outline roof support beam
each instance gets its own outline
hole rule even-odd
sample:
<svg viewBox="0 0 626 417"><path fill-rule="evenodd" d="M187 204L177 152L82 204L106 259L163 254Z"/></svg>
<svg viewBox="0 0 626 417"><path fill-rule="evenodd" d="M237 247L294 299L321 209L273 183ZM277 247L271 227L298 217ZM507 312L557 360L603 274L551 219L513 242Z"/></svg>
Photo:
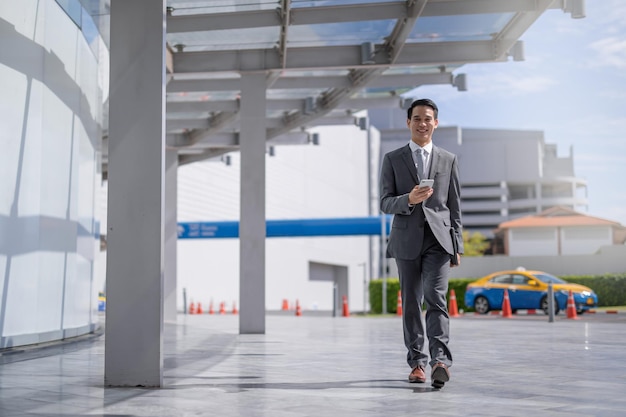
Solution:
<svg viewBox="0 0 626 417"><path fill-rule="evenodd" d="M507 54L523 33L555 2L552 0L535 0L536 8L532 12L522 13L517 13L516 15L509 23L495 38L495 44L494 55L500 59L506 59Z"/></svg>
<svg viewBox="0 0 626 417"><path fill-rule="evenodd" d="M279 38L278 50L281 61L281 67L285 68L286 64L287 54L287 42L288 28L290 24L291 0L281 0L281 6L278 12L280 16L281 22L281 26Z"/></svg>
<svg viewBox="0 0 626 417"><path fill-rule="evenodd" d="M398 74L382 75L368 83L368 87L410 88L428 84L444 84L451 83L452 73L448 72L438 73ZM349 76L320 76L316 77L279 77L269 89L308 89L317 88L321 89L334 88L345 88L353 85ZM240 91L239 79L219 79L177 80L173 79L167 86L167 93L187 92Z"/></svg>
<svg viewBox="0 0 626 417"><path fill-rule="evenodd" d="M333 108L342 109L356 109L379 108L393 106L400 102L400 96L390 96L388 97L364 98L353 98L344 100ZM219 102L201 101L194 102L174 103L168 103L168 114L173 115L177 111L185 113L203 113L215 111L215 105ZM272 100L267 100L267 109L290 112L304 110L306 100L298 99L276 99ZM169 119L167 122L168 129L172 129L179 128L189 121L189 119L181 119L177 124L177 119ZM198 118L197 125L208 125L212 129L217 123L214 119ZM237 107L237 101L229 102L223 101L219 103L219 107ZM169 104L177 106L171 108ZM220 117L221 113L214 117Z"/></svg>
<svg viewBox="0 0 626 417"><path fill-rule="evenodd" d="M206 149L200 153L188 154L184 154L185 150L179 151L179 166L184 165L191 163L219 157L232 151L232 149Z"/></svg>
<svg viewBox="0 0 626 417"><path fill-rule="evenodd" d="M286 70L344 69L349 68L385 69L393 66L462 64L478 62L489 62L498 57L495 52L497 48L496 41L486 40L484 41L446 42L412 43L404 46L393 63L385 53L376 53L373 64L362 64L360 45L316 47L310 48L290 48ZM250 50L176 53L174 57L174 66L176 73L229 72L239 72L277 70L282 68L278 52L272 48L261 50ZM375 45L376 50L384 50L384 45Z"/></svg>
<svg viewBox="0 0 626 417"><path fill-rule="evenodd" d="M230 151L237 150L240 145L240 137L238 132L220 132L210 136L206 136L203 141L195 144L194 149L211 148L229 148ZM268 141L273 144L279 144L283 145L294 144L305 144L310 142L309 132L304 131L296 131L280 135ZM172 134L167 136L169 147L180 148L188 147L184 143L185 139L180 135Z"/></svg>

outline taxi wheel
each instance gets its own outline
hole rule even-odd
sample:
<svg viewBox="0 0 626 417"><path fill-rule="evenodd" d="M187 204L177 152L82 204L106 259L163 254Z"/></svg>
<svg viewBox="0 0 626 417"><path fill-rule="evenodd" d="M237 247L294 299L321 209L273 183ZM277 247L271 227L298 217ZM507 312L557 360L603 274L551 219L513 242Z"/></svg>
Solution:
<svg viewBox="0 0 626 417"><path fill-rule="evenodd" d="M548 303L547 296L544 296L541 300L541 310L547 315L549 314L548 307ZM558 316L560 309L557 301L555 297L554 302L554 314Z"/></svg>
<svg viewBox="0 0 626 417"><path fill-rule="evenodd" d="M477 313L482 314L486 314L489 310L490 308L488 300L484 297L483 296L479 296L475 299L474 304L474 308Z"/></svg>

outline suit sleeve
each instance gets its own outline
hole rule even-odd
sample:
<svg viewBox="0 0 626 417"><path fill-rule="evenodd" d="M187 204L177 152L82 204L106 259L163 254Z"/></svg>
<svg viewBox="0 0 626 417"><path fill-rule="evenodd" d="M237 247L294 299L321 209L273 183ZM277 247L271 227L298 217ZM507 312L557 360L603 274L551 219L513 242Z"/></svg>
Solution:
<svg viewBox="0 0 626 417"><path fill-rule="evenodd" d="M460 183L457 156L455 156L452 163L451 174L451 179L449 187L447 207L449 208L451 225L455 242L453 242L454 246L458 248L457 250L459 254L463 254L464 250L462 232L461 206Z"/></svg>
<svg viewBox="0 0 626 417"><path fill-rule="evenodd" d="M409 193L398 195L397 185L396 185L394 169L393 165L388 154L383 157L380 179L380 209L384 214L405 215L410 215L413 210L413 207L409 207Z"/></svg>

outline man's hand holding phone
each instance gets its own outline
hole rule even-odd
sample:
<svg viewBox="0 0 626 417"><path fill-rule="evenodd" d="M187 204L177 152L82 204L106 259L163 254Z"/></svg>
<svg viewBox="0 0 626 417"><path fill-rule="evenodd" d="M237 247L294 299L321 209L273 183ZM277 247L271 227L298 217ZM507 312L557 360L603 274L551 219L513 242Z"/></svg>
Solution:
<svg viewBox="0 0 626 417"><path fill-rule="evenodd" d="M418 204L424 201L430 197L433 193L433 189L432 187L434 183L434 179L422 179L419 185L417 185L413 188L409 194L409 204L414 205Z"/></svg>

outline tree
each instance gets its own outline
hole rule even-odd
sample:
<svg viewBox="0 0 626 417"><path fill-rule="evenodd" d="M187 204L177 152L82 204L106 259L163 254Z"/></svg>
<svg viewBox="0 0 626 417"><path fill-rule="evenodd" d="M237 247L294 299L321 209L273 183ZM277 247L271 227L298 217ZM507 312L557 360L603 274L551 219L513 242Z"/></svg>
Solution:
<svg viewBox="0 0 626 417"><path fill-rule="evenodd" d="M490 245L486 237L482 234L478 232L471 233L468 231L463 231L464 252L464 256L483 256L485 252L489 247Z"/></svg>

